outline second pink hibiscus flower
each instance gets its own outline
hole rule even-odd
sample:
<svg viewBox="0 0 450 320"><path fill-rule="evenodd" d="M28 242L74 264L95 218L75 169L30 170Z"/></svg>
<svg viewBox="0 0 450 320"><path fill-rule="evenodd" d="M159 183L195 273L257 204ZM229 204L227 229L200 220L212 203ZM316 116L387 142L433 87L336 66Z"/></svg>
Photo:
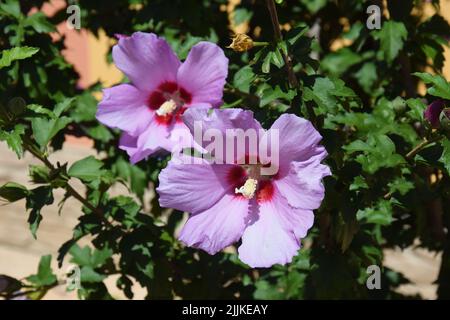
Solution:
<svg viewBox="0 0 450 320"><path fill-rule="evenodd" d="M200 248L213 255L242 238L242 242L238 249L240 259L252 267L269 267L275 264L285 264L290 262L300 249L300 239L305 237L314 220L313 210L319 207L323 199L325 190L321 179L331 174L329 167L320 163L327 155L325 148L319 144L321 136L309 121L290 114L283 114L272 126L269 130L264 130L251 112L240 109L215 110L209 115L207 110L199 109L190 109L183 117L193 135L199 137L196 133L196 123L201 124L203 132L214 130L224 137L221 141L228 141L229 133L244 130L257 131L254 148L247 142L241 152L235 152L235 147L225 149L236 155L224 163L217 164L217 153L211 154L214 161L183 155L172 158L168 165L159 175L160 184L157 189L161 206L189 212L190 216L180 234L179 239L188 246ZM210 141L203 142L201 139L195 141L206 149ZM270 165L276 167L275 171L268 173L264 169ZM268 155L278 151L280 157L273 157L268 161ZM273 142L269 137L278 132L278 139Z"/></svg>

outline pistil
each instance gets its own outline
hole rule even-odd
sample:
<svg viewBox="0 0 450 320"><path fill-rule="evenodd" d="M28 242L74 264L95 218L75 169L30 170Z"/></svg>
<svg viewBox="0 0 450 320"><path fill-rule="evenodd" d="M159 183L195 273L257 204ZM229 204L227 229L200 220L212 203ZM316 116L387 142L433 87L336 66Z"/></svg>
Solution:
<svg viewBox="0 0 450 320"><path fill-rule="evenodd" d="M235 193L238 194L242 194L245 198L250 199L251 199L254 197L257 187L258 182L257 180L252 178L248 178L244 184L244 185L239 188L235 188Z"/></svg>
<svg viewBox="0 0 450 320"><path fill-rule="evenodd" d="M156 114L160 116L164 116L170 114L176 110L177 108L177 104L173 99L169 99L171 100L166 101L156 110Z"/></svg>

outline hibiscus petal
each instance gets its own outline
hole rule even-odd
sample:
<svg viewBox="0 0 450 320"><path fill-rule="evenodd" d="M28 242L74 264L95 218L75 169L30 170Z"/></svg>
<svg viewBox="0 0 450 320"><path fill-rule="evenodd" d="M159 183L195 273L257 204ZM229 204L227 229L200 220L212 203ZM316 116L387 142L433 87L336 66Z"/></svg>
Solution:
<svg viewBox="0 0 450 320"><path fill-rule="evenodd" d="M327 176L331 175L329 167L320 163L323 154L320 154L305 161L301 162L292 162L288 174L279 179L275 179L274 183L280 191L283 196L287 199L290 205L297 208L310 209L317 209L320 205L324 197L325 189L322 182L322 179Z"/></svg>
<svg viewBox="0 0 450 320"><path fill-rule="evenodd" d="M312 210L306 209L295 208L290 205L287 200L277 188L272 201L277 209L279 214L278 216L281 222L287 229L292 231L297 239L301 239L306 237L308 230L313 226L314 218L314 214Z"/></svg>
<svg viewBox="0 0 450 320"><path fill-rule="evenodd" d="M210 145L209 151L217 145L212 154L218 162L234 163L238 160L242 160L247 154L257 154L259 137L264 131L258 121L254 119L253 112L240 109L213 109L210 115L208 110L204 108L190 108L184 113L183 120L191 132L196 142L205 149ZM239 129L245 139L245 144L240 145L237 138L234 139L234 149L230 138L233 133L237 134ZM223 147L220 151L218 142L219 138Z"/></svg>
<svg viewBox="0 0 450 320"><path fill-rule="evenodd" d="M130 37L120 38L118 44L113 47L113 59L116 66L123 71L135 86L147 93L151 92L162 83L168 81L176 82L176 75L181 63L166 41L151 33L135 32Z"/></svg>
<svg viewBox="0 0 450 320"><path fill-rule="evenodd" d="M245 219L248 213L248 200L232 195L227 194L217 202L214 206L203 212L190 216L180 233L179 240L188 246L202 249L210 254L214 254L226 247L236 242L241 237L245 227Z"/></svg>
<svg viewBox="0 0 450 320"><path fill-rule="evenodd" d="M202 133L209 129L216 129L224 133L225 133L227 129L241 129L245 130L250 129L260 130L262 128L259 122L255 119L252 111L235 108L223 109L213 109L209 115L209 109L202 106L194 108L190 108L183 114L183 120L190 130L193 135L194 131L194 124L197 122L202 124Z"/></svg>
<svg viewBox="0 0 450 320"><path fill-rule="evenodd" d="M126 151L130 158L130 162L134 164L146 158L151 154L153 153L152 150L142 150L137 147L137 145L138 137L135 137L130 135L125 132L124 132L121 137L119 143L119 148L125 151Z"/></svg>
<svg viewBox="0 0 450 320"><path fill-rule="evenodd" d="M295 233L293 226L286 223L287 218L283 216L286 212L286 208L275 197L273 201L264 202L259 204L259 208L252 210L251 221L245 230L242 237L242 243L238 250L240 260L247 264L252 268L261 267L270 267L275 264L285 264L290 263L300 248L300 242Z"/></svg>
<svg viewBox="0 0 450 320"><path fill-rule="evenodd" d="M205 160L199 158L195 159L196 163L191 164L187 164L185 160L192 160L195 158L188 157L184 157L178 161L172 159L164 170L162 170L159 176L159 187L156 189L160 197L159 202L162 207L168 207L194 214L208 210L218 202L232 187L228 182L228 175L233 165L211 165Z"/></svg>
<svg viewBox="0 0 450 320"><path fill-rule="evenodd" d="M158 151L163 150L169 151L172 149L173 145L172 141L169 140L170 131L168 127L164 125L158 123L157 121L152 121L143 133L139 135L137 142L137 148L142 152L152 154Z"/></svg>
<svg viewBox="0 0 450 320"><path fill-rule="evenodd" d="M271 154L274 152L278 152L279 165L281 174L285 174L289 167L291 161L301 161L306 160L320 152L322 152L322 149L317 149L317 145L322 138L319 133L309 121L291 114L283 114L274 122L271 128L267 131L265 136L261 140L260 148L263 150L269 150L265 154ZM271 144L271 139L265 137L270 137L276 129L278 133L279 138L276 145Z"/></svg>
<svg viewBox="0 0 450 320"><path fill-rule="evenodd" d="M180 66L177 77L179 85L192 95L192 102L198 102L209 103L215 107L222 104L222 99L223 91L228 71L228 60L225 56L223 50L215 44L208 42L200 42L193 47L184 63Z"/></svg>
<svg viewBox="0 0 450 320"><path fill-rule="evenodd" d="M145 98L141 91L129 84L123 84L107 89L103 89L103 97L98 106L98 110L96 116L101 123L112 128L118 128L126 131L133 135L136 135L142 132L152 120L153 114L146 105Z"/></svg>
<svg viewBox="0 0 450 320"><path fill-rule="evenodd" d="M125 133L122 135L119 146L121 149L126 151L130 157L131 163L136 163L146 158L151 155L167 153L168 152L177 153L181 153L184 148L194 148L198 150L202 150L194 141L189 130L183 122L175 122L169 126L153 120L139 136L135 136Z"/></svg>

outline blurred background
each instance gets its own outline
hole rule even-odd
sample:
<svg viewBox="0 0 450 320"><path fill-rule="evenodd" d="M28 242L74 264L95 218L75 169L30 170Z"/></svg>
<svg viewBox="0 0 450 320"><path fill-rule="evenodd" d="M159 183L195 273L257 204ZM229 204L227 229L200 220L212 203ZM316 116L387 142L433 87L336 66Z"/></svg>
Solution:
<svg viewBox="0 0 450 320"><path fill-rule="evenodd" d="M48 207L45 213L45 220L40 227L38 240L33 239L28 229L27 219L23 200L0 208L0 274L6 274L20 279L34 272L41 256L45 254L56 256L59 245L69 238L80 214L80 205L74 200L70 199L64 207L62 216L58 214L57 202L52 207ZM56 39L64 35L66 48L64 54L69 62L73 64L80 75L79 86L85 88L99 81L105 88L121 82L122 74L106 58L110 48L117 40L108 37L100 30L99 35L94 35L85 30L69 30L64 22L58 26L58 32L53 35ZM436 295L436 287L433 283L437 278L441 257L425 250L411 247L404 250L385 250L385 265L404 274L413 283L401 286L399 290L407 294L419 294L426 299L434 299ZM15 181L29 187L27 166L34 161L30 155L18 162L15 154L8 149L5 143L0 143L0 184L10 181ZM94 153L91 141L68 136L62 150L52 155L53 163L59 160L71 164L76 160ZM76 297L75 293L67 293L63 285L49 292L45 299L71 299ZM64 6L64 0L54 0L45 4L42 10L46 15L51 16ZM443 0L441 4L441 13L450 22L450 0ZM450 80L450 51L447 47L445 57L444 76ZM114 286L115 279L108 279L110 284L110 292L116 298L121 298L121 293ZM232 21L233 9L241 0L230 0L226 8ZM248 27L244 24L231 27L238 32L245 32ZM425 8L429 17L435 12L431 4ZM145 291L140 297L140 291L138 287L135 291L137 299L144 297ZM63 191L55 194L56 200L63 198ZM337 41L333 46L336 50L344 45ZM118 187L116 193L127 192ZM67 265L60 270L62 275L66 270Z"/></svg>

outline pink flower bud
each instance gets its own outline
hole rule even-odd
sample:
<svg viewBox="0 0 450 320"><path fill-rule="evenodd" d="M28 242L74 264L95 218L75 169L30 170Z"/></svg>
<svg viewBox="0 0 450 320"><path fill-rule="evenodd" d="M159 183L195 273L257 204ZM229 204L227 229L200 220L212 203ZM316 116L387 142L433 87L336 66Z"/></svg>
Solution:
<svg viewBox="0 0 450 320"><path fill-rule="evenodd" d="M439 128L440 126L440 115L443 110L445 107L444 101L440 100L436 100L429 105L424 112L424 116L425 120L429 122L432 128Z"/></svg>

